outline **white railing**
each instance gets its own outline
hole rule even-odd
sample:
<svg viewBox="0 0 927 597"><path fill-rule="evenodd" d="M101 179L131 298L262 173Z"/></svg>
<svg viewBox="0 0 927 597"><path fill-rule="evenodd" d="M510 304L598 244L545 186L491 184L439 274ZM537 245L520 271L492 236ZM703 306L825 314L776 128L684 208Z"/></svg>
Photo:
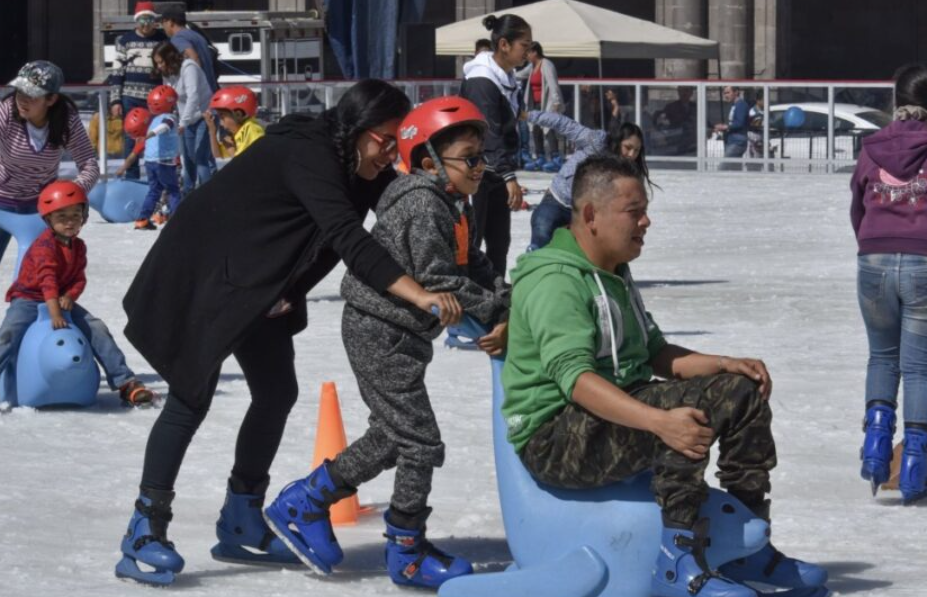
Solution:
<svg viewBox="0 0 927 597"><path fill-rule="evenodd" d="M681 168L701 171L726 170L745 170L779 172L833 172L850 170L855 163L863 138L888 123L893 102L892 84L887 82L827 81L703 81L606 79L562 79L560 83L568 114L583 125L598 128L611 118L608 96L615 95L620 109L619 118L638 124L644 131L648 162L652 168ZM256 82L248 85L259 94L262 120L272 122L293 111L318 113L335 105L353 81ZM721 101L722 89L728 85L739 86L750 101L760 93L765 100L765 118L753 131L757 149L754 157L724 158L724 142L712 132L713 124L726 122L729 106ZM99 112L103 124L108 110L108 88L100 85L69 85L62 90L76 100L88 122L93 112ZM401 80L393 81L416 103L459 91L460 80ZM663 109L677 99L679 87L691 88L695 114L683 126L668 121ZM804 121L800 126L785 126L785 111L793 105L801 109ZM98 145L101 169L105 171L107 156L105 126L101 124Z"/></svg>

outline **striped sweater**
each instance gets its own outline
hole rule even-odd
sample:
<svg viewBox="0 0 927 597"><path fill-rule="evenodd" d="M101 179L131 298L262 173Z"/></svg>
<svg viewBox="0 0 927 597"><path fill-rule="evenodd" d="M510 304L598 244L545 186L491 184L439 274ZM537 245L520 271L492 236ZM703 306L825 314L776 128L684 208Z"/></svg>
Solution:
<svg viewBox="0 0 927 597"><path fill-rule="evenodd" d="M69 152L79 171L74 182L89 192L98 179L100 172L93 148L77 112L71 113L69 120L69 141L65 147L53 146L48 142L41 151L35 151L30 143L25 123L16 119L13 95L0 102L0 209L31 212L35 210L39 193L45 186L58 178L58 169L65 149Z"/></svg>

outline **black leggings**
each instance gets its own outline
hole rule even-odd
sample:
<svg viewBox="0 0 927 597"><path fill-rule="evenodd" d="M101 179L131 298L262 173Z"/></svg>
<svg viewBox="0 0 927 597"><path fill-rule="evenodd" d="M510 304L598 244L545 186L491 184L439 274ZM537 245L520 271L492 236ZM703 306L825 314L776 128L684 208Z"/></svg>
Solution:
<svg viewBox="0 0 927 597"><path fill-rule="evenodd" d="M232 352L242 369L251 393L251 403L239 431L232 474L249 486L254 486L266 479L283 434L288 416L297 398L298 391L295 371L293 341L285 318L265 319ZM169 390L164 406L151 431L146 449L141 485L143 489L172 490L190 442L208 412L222 368L212 374L203 395L191 400L184 400ZM197 409L188 404L200 404Z"/></svg>
<svg viewBox="0 0 927 597"><path fill-rule="evenodd" d="M511 210L508 205L508 192L505 181L499 176L494 173L486 172L476 193L472 198L476 221L473 243L478 250L485 239L486 246L485 253L492 264L497 275L504 277L506 273L506 263L511 241Z"/></svg>

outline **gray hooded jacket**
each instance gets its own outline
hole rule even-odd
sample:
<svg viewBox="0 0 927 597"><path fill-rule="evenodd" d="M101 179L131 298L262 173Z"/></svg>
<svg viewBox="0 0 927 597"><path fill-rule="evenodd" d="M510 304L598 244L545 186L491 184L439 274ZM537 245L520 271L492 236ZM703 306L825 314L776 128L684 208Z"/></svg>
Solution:
<svg viewBox="0 0 927 597"><path fill-rule="evenodd" d="M469 243L467 265L457 265L458 243L454 225L461 222L461 214L465 215L469 226L468 238L473 239L474 218L471 206L460 196L446 193L434 177L417 170L412 174L395 179L387 188L376 206L377 221L370 233L382 245L405 271L428 291L453 293L467 314L490 326L507 318L511 288L497 276L485 254ZM442 328L437 317L422 311L404 300L389 294L380 294L348 272L342 282L341 293L346 302L358 310L406 329L429 341L439 336Z"/></svg>

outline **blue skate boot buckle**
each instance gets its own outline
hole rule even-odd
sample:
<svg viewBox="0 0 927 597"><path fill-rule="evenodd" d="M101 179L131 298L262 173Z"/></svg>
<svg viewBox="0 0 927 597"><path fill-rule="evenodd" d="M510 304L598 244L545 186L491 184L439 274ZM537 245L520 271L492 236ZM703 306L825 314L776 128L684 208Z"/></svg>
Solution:
<svg viewBox="0 0 927 597"><path fill-rule="evenodd" d="M908 505L927 496L927 431L917 428L906 428L905 433L899 481L899 488L902 494L903 504Z"/></svg>
<svg viewBox="0 0 927 597"><path fill-rule="evenodd" d="M173 584L176 574L181 572L184 566L184 560L176 551L173 543L167 540L166 535L167 526L172 518L169 504L174 492L150 492L154 494L170 494L157 501L159 505L153 506L153 500L145 495L140 496L135 503L135 510L121 544L122 558L115 567L115 575L119 578L129 578L145 584L164 586ZM139 568L139 562L153 570Z"/></svg>
<svg viewBox="0 0 927 597"><path fill-rule="evenodd" d="M661 548L654 569L652 583L652 597L756 597L756 592L748 587L725 578L710 568L705 557L705 551L710 545L707 519L700 519L691 530L668 527L664 528Z"/></svg>
<svg viewBox="0 0 927 597"><path fill-rule="evenodd" d="M262 515L267 483L263 483L251 493L238 493L233 488L233 483L230 479L225 502L216 523L216 534L219 542L211 548L211 555L215 560L230 563L276 566L301 566L301 561L270 529Z"/></svg>
<svg viewBox="0 0 927 597"><path fill-rule="evenodd" d="M872 496L876 495L880 485L888 481L890 474L890 466L893 454L892 440L896 425L896 415L893 407L882 401L873 401L867 409L863 424L865 435L864 443L860 451L862 478L870 481Z"/></svg>
<svg viewBox="0 0 927 597"><path fill-rule="evenodd" d="M327 469L330 461L326 460L323 464L316 468L307 478L295 481L285 487L271 505L264 510L264 518L270 529L301 561L318 574L326 575L331 573L332 567L343 561L343 552L332 529L329 510L332 504L355 493L357 489L336 487Z"/></svg>
<svg viewBox="0 0 927 597"><path fill-rule="evenodd" d="M415 530L403 529L390 524L385 514L387 532L383 535L387 540L385 556L387 569L392 581L399 585L426 588L439 588L446 580L473 573L472 564L463 558L450 555L437 548L425 538L425 529Z"/></svg>

